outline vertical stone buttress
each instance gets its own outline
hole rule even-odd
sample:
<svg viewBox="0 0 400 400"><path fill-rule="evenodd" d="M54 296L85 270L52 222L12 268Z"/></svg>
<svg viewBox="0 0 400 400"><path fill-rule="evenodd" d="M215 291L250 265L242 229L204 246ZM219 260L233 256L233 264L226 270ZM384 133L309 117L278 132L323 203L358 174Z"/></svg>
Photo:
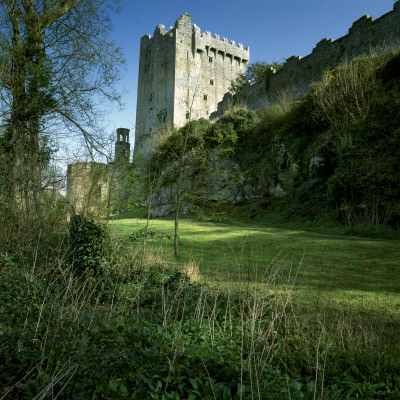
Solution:
<svg viewBox="0 0 400 400"><path fill-rule="evenodd" d="M154 32L154 36L146 35L142 37L140 47L139 70L136 119L135 140L135 149L136 157L145 156L149 150L153 148L156 132L161 125L173 125L174 101L175 40L175 31L166 32L163 25L158 25Z"/></svg>
<svg viewBox="0 0 400 400"><path fill-rule="evenodd" d="M139 78L137 104L135 143L135 152L139 157L149 155L157 141L157 135L162 127L171 126L180 127L190 120L204 118L208 119L211 113L217 110L217 106L229 88L232 79L236 78L238 74L244 72L249 60L249 48L245 49L241 44L236 45L234 41L229 42L226 38L221 39L217 34L213 38L209 31L202 33L196 25L192 26L190 15L186 13L179 17L172 29L166 32L163 25L157 25L153 37L146 35L141 39L139 67Z"/></svg>

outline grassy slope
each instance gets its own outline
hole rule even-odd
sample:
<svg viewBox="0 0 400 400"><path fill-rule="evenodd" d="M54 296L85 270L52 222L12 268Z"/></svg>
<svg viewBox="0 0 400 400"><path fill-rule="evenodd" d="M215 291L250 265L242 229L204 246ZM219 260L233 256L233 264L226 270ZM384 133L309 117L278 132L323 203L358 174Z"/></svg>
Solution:
<svg viewBox="0 0 400 400"><path fill-rule="evenodd" d="M181 266L191 258L200 262L200 273L203 279L210 282L218 282L225 286L235 286L254 284L259 286L273 279L279 283L275 288L282 288L294 282L294 295L299 306L314 310L338 310L360 316L368 316L390 325L400 323L400 269L399 262L400 250L399 241L389 241L366 239L352 239L347 237L307 236L307 231L298 236L295 231L267 232L268 228L245 228L241 226L200 223L192 219L181 219L180 224L180 256L177 261ZM147 242L148 250L162 252L162 258L172 264L176 262L173 257L172 237L173 233L173 220L151 220L149 229L153 234ZM122 236L125 244L131 250L140 248L140 240L133 241L127 240L128 236L144 227L146 220L139 218L124 218L112 222L115 233ZM275 271L280 272L273 278Z"/></svg>

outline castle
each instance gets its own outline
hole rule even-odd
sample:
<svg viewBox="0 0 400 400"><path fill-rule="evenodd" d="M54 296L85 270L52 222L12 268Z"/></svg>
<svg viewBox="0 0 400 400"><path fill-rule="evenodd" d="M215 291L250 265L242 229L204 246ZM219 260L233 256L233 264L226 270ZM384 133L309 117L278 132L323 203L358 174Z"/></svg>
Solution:
<svg viewBox="0 0 400 400"><path fill-rule="evenodd" d="M215 119L231 108L234 102L249 109L262 109L287 99L301 98L309 89L311 83L321 80L323 72L347 63L355 57L370 53L373 49L398 44L400 40L400 0L393 4L393 10L376 19L367 15L354 22L347 35L335 40L324 38L318 43L311 53L303 58L296 56L288 58L280 71L267 70L258 84L245 83L239 92L233 96L229 91L230 82L244 71L249 61L249 48L244 49L242 44L236 45L234 41L229 42L226 38L221 39L216 33L213 38L209 31L202 33L199 27L191 23L191 16L186 13L180 17L170 31L166 31L163 25L157 25L152 38L149 34L141 38L135 140L135 153L144 156L150 154L157 141L156 133L163 126L181 127L188 121L202 118Z"/></svg>
<svg viewBox="0 0 400 400"><path fill-rule="evenodd" d="M228 91L232 80L245 71L249 58L249 48L244 49L242 44L236 45L234 41L229 42L226 38L221 38L216 34L213 38L208 30L202 33L199 27L191 24L191 16L186 13L179 18L167 33L163 25L157 25L153 37L146 35L141 38L135 138L135 153L142 155L149 154L154 146L154 134L164 125L180 127L190 120L196 120L202 118L208 119L212 113L216 111L219 103Z"/></svg>
<svg viewBox="0 0 400 400"><path fill-rule="evenodd" d="M167 32L162 24L156 27L153 37L146 35L141 38L135 138L135 154L137 158L149 156L157 143L157 133L170 126L181 127L188 121L202 118L214 119L222 115L236 103L253 110L262 109L282 101L301 97L308 92L310 84L320 80L324 72L349 62L355 57L368 54L375 49L400 45L400 0L393 4L393 10L376 19L366 15L354 22L347 35L337 39L322 39L310 54L303 58L294 56L287 59L281 70L277 72L272 69L265 71L260 82L255 84L245 83L236 95L229 93L230 82L244 71L249 61L249 49L216 34L213 38L209 31L201 32L200 28L192 24L190 15L186 13L179 17L174 26ZM128 196L125 190L127 172L131 166L129 159L129 130L120 128L117 132L118 137L115 146L115 162L107 164L89 163L79 163L68 166L67 199L76 210L102 210L112 191L119 199ZM169 203L168 196L160 196L158 207Z"/></svg>

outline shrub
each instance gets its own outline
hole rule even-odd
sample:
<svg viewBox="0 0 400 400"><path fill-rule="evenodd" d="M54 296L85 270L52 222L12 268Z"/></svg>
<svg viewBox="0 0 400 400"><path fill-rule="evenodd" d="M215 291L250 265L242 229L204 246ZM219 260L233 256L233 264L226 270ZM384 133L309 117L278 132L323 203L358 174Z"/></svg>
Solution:
<svg viewBox="0 0 400 400"><path fill-rule="evenodd" d="M70 240L70 259L72 263L73 269L79 275L85 273L91 276L98 276L103 274L111 252L111 243L109 233L106 227L103 225L95 223L91 218L78 215L74 215L71 219L69 228Z"/></svg>

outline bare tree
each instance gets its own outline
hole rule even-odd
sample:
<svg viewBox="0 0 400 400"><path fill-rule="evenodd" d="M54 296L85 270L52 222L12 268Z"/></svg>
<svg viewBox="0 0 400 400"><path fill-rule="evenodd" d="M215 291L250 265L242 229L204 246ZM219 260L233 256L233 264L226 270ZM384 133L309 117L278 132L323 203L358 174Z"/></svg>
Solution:
<svg viewBox="0 0 400 400"><path fill-rule="evenodd" d="M186 125L178 130L170 133L176 137L170 143L167 138L157 147L151 162L151 168L156 179L153 184L151 196L161 188L170 188L174 198L170 199L174 217L174 256L179 257L179 221L180 215L185 208L198 211L206 209L219 203L219 194L214 192L224 188L224 183L230 180L225 176L223 152L223 145L218 145L212 148L207 147L202 138L206 131L206 121L192 121L194 98L201 92L197 89L187 101L188 112ZM169 154L166 161L165 154Z"/></svg>
<svg viewBox="0 0 400 400"><path fill-rule="evenodd" d="M123 60L120 50L108 37L110 29L109 12L117 8L118 0L0 0L0 107L3 126L5 173L6 180L5 191L10 203L17 203L27 211L32 200L37 213L40 209L39 196L41 188L41 169L49 156L47 144L49 138L56 139L60 131L70 137L78 133L82 135L89 149L99 149L99 142L97 134L99 113L98 105L106 100L119 103L120 97L114 88Z"/></svg>

